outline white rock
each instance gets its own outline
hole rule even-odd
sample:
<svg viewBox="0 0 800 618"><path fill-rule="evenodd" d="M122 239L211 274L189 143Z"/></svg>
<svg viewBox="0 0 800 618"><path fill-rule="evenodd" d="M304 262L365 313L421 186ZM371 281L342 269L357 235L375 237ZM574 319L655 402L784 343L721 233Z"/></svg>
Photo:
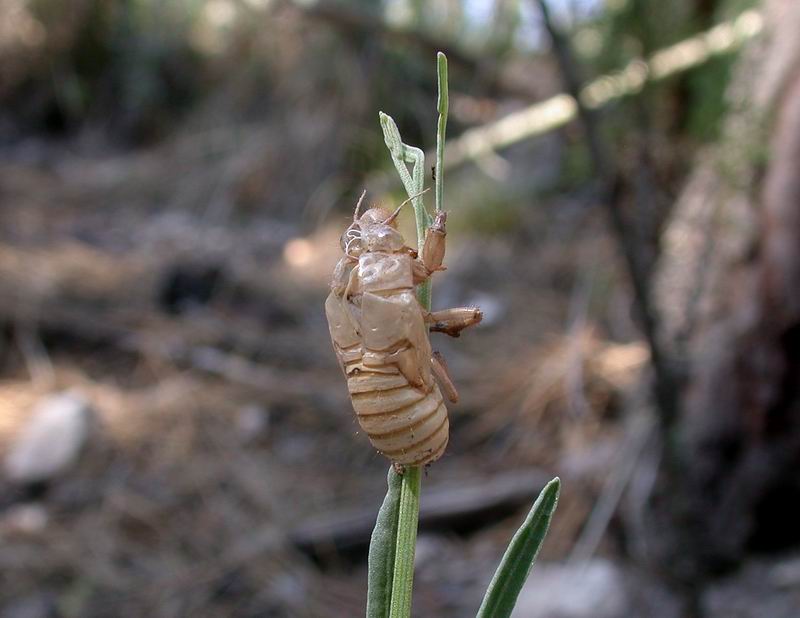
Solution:
<svg viewBox="0 0 800 618"><path fill-rule="evenodd" d="M7 534L35 535L44 531L47 526L49 518L47 512L41 504L35 503L30 504L21 504L15 505L7 509L0 520L0 532Z"/></svg>
<svg viewBox="0 0 800 618"><path fill-rule="evenodd" d="M619 618L628 615L629 600L626 592L624 578L620 570L609 561L600 559L594 559L575 565L537 563L519 596L512 618Z"/></svg>
<svg viewBox="0 0 800 618"><path fill-rule="evenodd" d="M4 462L4 467L7 478L16 482L33 482L51 479L71 466L77 457L88 435L90 408L85 399L73 391L50 396L39 403L25 426L12 444Z"/></svg>
<svg viewBox="0 0 800 618"><path fill-rule="evenodd" d="M251 403L239 409L236 420L236 428L240 438L244 441L250 441L265 436L269 429L270 417L269 410L255 403Z"/></svg>
<svg viewBox="0 0 800 618"><path fill-rule="evenodd" d="M799 555L787 556L767 556L761 559L753 559L746 561L740 569L726 577L715 581L704 590L701 600L703 615L712 618L797 618L800 614L797 570Z"/></svg>

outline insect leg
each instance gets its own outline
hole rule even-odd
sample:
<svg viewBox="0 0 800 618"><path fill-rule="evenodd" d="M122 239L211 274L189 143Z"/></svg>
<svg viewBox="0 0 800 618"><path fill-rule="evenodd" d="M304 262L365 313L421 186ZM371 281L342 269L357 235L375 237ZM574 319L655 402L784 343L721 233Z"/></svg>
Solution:
<svg viewBox="0 0 800 618"><path fill-rule="evenodd" d="M466 328L479 323L482 319L483 315L480 309L475 307L461 307L426 313L425 319L430 325L430 332L442 332L454 337L460 336L460 331Z"/></svg>
<svg viewBox="0 0 800 618"><path fill-rule="evenodd" d="M446 362L442 354L438 351L433 351L431 361L431 366L433 373L440 384L450 402L455 403L459 400L458 392L450 376Z"/></svg>
<svg viewBox="0 0 800 618"><path fill-rule="evenodd" d="M415 350L408 340L399 341L394 351L374 351L367 349L362 357L365 368L384 367L388 365L395 365L412 387L421 388L429 387L421 369L418 356Z"/></svg>
<svg viewBox="0 0 800 618"><path fill-rule="evenodd" d="M346 256L341 258L335 266L330 286L331 288L337 296L341 297L345 292L349 282L353 268L354 260Z"/></svg>
<svg viewBox="0 0 800 618"><path fill-rule="evenodd" d="M430 228L427 230L423 247L421 260L429 274L439 270L443 270L442 264L445 255L446 243L446 212L438 212Z"/></svg>
<svg viewBox="0 0 800 618"><path fill-rule="evenodd" d="M423 376L418 362L418 358L413 348L407 347L391 354L386 357L386 364L395 364L411 385L418 388L423 388L425 385L425 380Z"/></svg>
<svg viewBox="0 0 800 618"><path fill-rule="evenodd" d="M361 331L361 327L351 311L352 304L349 301L351 295L359 291L357 269L354 268L349 272L347 284L339 298L342 308L342 310L354 331L360 335Z"/></svg>

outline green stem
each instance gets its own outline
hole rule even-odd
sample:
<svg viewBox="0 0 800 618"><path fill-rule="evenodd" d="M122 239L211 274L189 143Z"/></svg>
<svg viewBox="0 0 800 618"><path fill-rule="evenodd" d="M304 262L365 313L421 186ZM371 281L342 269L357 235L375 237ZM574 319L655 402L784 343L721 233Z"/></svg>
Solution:
<svg viewBox="0 0 800 618"><path fill-rule="evenodd" d="M436 167L435 190L435 204L436 212L443 211L443 183L444 167L443 162L447 119L449 106L447 57L442 52L438 52L437 59L438 88L439 92L437 107L439 114L437 130L437 148Z"/></svg>
<svg viewBox="0 0 800 618"><path fill-rule="evenodd" d="M414 567L415 549L418 525L419 501L421 480L420 467L406 467L402 480L396 543L393 586L390 609L390 618L408 618L411 614L411 607Z"/></svg>
<svg viewBox="0 0 800 618"><path fill-rule="evenodd" d="M418 466L408 466L402 475L397 522L389 618L410 618L411 610L415 550L418 524L421 471ZM385 142L390 152L394 164L413 205L417 232L418 250L422 254L426 233L432 221L425 208L422 193L424 185L424 152L420 149L403 143L398 128L391 117L381 112L379 116ZM446 57L440 52L437 56L439 95L437 105L439 116L437 132L436 209L441 211L443 196L443 157L448 106L447 71ZM417 297L422 307L429 311L431 307L431 283L430 279L417 287ZM409 173L408 164L413 164Z"/></svg>
<svg viewBox="0 0 800 618"><path fill-rule="evenodd" d="M414 569L414 560L418 523L420 484L420 467L407 467L402 477L399 509L396 533L390 608L389 618L406 618L410 617ZM424 185L424 152L420 149L403 144L398 128L390 116L381 112L379 115L385 141L399 175L412 202L415 214L419 249L421 253L426 231L431 223L421 195ZM417 296L421 305L430 311L431 304L431 291L430 280L417 287ZM408 170L407 163L412 163L412 171Z"/></svg>

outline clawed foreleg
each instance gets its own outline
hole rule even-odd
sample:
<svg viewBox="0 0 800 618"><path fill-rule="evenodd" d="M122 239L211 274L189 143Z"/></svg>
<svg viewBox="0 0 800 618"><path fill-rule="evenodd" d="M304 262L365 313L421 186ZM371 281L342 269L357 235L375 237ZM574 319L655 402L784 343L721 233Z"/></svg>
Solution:
<svg viewBox="0 0 800 618"><path fill-rule="evenodd" d="M444 258L446 247L446 217L447 213L442 211L437 213L433 223L426 232L425 240L422 251L422 261L426 268L431 272L443 269L442 265Z"/></svg>
<svg viewBox="0 0 800 618"><path fill-rule="evenodd" d="M422 250L422 255L414 263L414 284L424 283L435 271L446 270L442 264L444 259L446 246L446 212L438 212L433 223L427 230Z"/></svg>

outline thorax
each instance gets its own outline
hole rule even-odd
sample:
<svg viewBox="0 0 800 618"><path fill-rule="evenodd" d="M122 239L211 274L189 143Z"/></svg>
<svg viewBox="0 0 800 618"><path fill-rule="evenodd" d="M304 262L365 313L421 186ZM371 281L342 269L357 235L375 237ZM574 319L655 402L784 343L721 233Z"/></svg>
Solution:
<svg viewBox="0 0 800 618"><path fill-rule="evenodd" d="M413 289L413 282L412 259L410 255L402 253L389 253L370 252L362 254L359 258L358 275L362 291L376 293L399 290Z"/></svg>

